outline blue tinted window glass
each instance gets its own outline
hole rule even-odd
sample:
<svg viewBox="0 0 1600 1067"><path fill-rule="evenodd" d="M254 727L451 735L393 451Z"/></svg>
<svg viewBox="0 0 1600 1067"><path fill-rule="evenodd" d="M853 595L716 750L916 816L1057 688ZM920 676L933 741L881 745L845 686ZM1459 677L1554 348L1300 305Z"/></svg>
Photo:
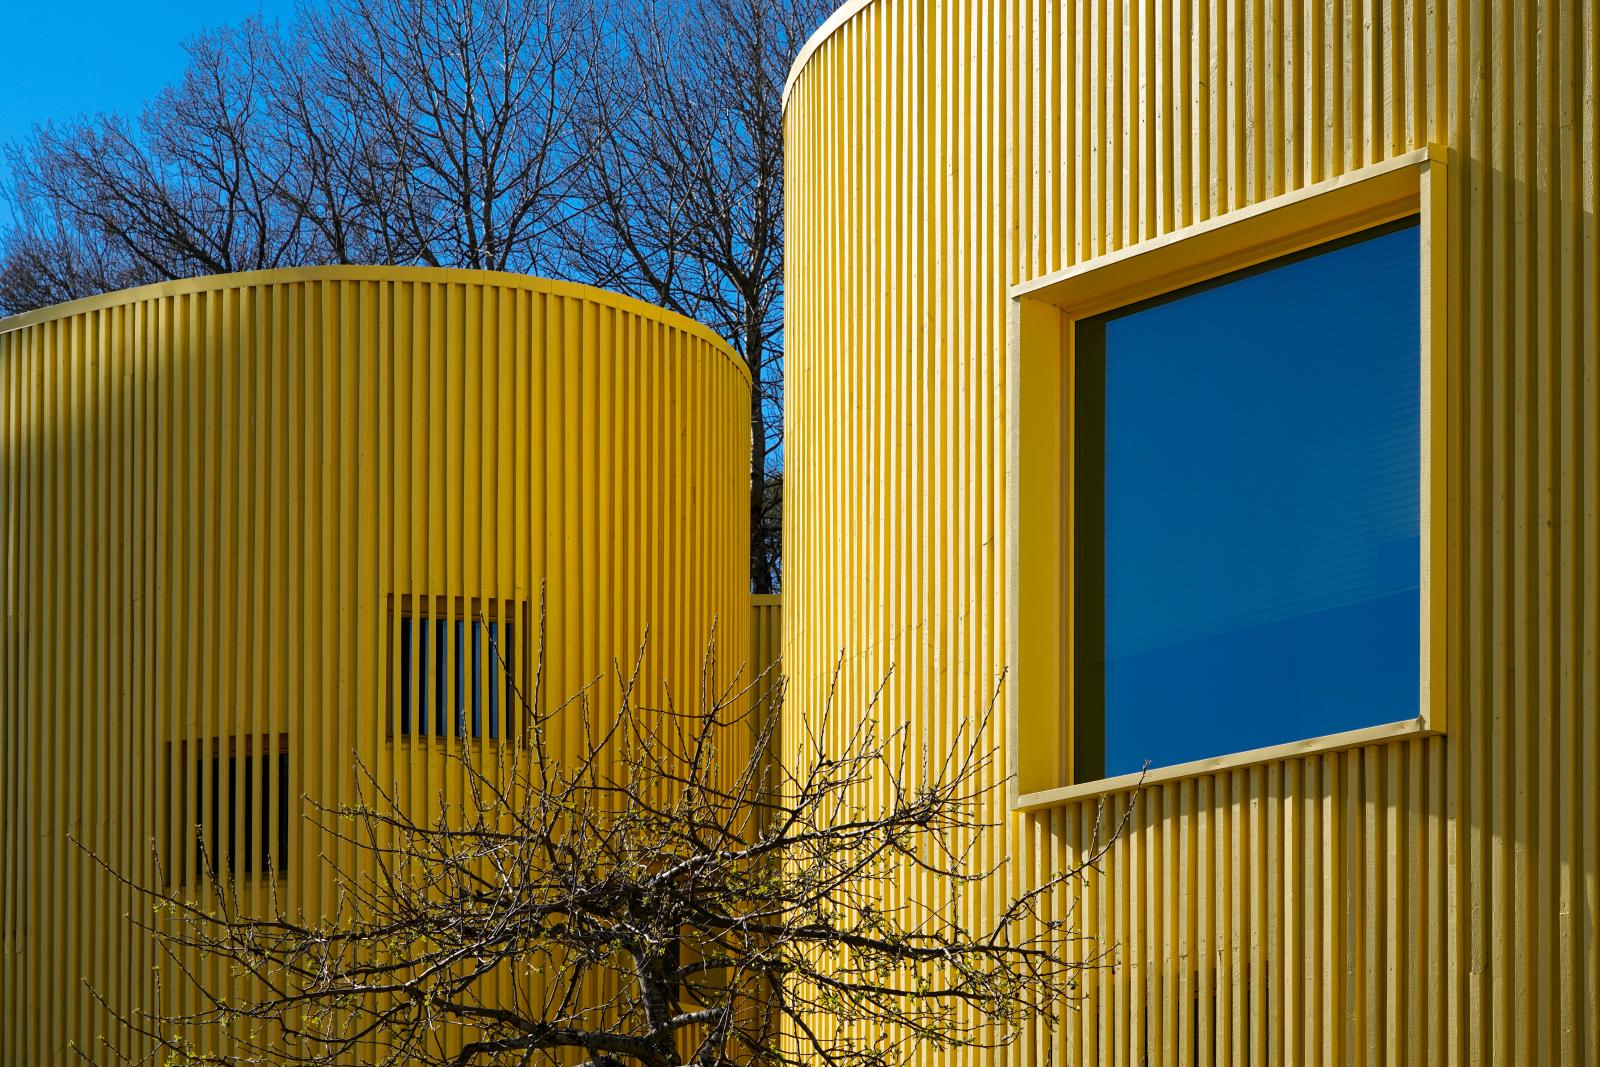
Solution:
<svg viewBox="0 0 1600 1067"><path fill-rule="evenodd" d="M428 736L429 709L432 705L429 684L429 620L425 617L418 621L418 701L418 736Z"/></svg>
<svg viewBox="0 0 1600 1067"><path fill-rule="evenodd" d="M447 656L447 619L435 620L434 628L436 636L435 684L435 725L434 736L441 738L446 735L446 716L448 704L448 683L446 670Z"/></svg>
<svg viewBox="0 0 1600 1067"><path fill-rule="evenodd" d="M472 737L477 738L481 736L481 728L483 697L483 681L482 664L483 660L482 623L478 620L474 620L471 625L471 706L470 710Z"/></svg>
<svg viewBox="0 0 1600 1067"><path fill-rule="evenodd" d="M465 621L458 618L454 624L454 643L453 647L455 675L454 682L454 706L455 710L454 727L456 737L465 737L465 667L466 655L465 632Z"/></svg>
<svg viewBox="0 0 1600 1067"><path fill-rule="evenodd" d="M1419 237L1414 219L1079 324L1076 351L1077 777L1081 780L1200 759L1412 717L1418 713L1419 627Z"/></svg>

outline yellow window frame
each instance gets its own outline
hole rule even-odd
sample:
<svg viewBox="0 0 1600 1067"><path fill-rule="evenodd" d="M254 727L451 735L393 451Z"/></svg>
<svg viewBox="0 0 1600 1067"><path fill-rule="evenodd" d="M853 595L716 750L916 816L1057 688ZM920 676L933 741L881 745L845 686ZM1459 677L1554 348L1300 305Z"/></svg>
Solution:
<svg viewBox="0 0 1600 1067"><path fill-rule="evenodd" d="M1011 287L1008 302L1007 455L1007 748L1011 807L1033 811L1101 793L1314 752L1338 750L1401 736L1443 732L1449 696L1454 691L1455 583L1459 523L1453 514L1457 465L1452 402L1457 387L1445 314L1449 264L1446 149L1429 146ZM1412 215L1420 217L1420 316L1421 434L1419 704L1416 718L1133 774L1084 782L1073 781L1073 644L1073 350L1076 322Z"/></svg>

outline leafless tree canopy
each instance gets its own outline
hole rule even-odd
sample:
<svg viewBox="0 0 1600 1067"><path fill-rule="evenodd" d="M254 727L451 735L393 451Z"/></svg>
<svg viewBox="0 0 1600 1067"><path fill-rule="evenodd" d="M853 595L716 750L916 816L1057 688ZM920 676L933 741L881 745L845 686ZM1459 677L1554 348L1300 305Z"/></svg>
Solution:
<svg viewBox="0 0 1600 1067"><path fill-rule="evenodd" d="M111 284L312 263L406 263L531 272L561 268L559 228L581 211L572 197L579 158L572 128L592 47L573 6L549 0L489 4L471 0L331 0L282 28L251 20L188 41L189 66L180 82L161 93L135 122L114 114L46 126L9 153L17 212L5 240L4 310L14 312ZM59 229L101 249L106 268L83 274L44 270L29 250Z"/></svg>
<svg viewBox="0 0 1600 1067"><path fill-rule="evenodd" d="M881 723L876 707L816 709L790 768L769 760L780 693L755 702L748 691L715 692L705 683L692 706L643 702L633 673L602 687L548 710L536 684L527 701L535 727L484 764L461 755L466 801L411 814L365 769L359 803L316 810L330 863L338 911L328 918L246 914L228 881L214 880L198 905L175 891L134 886L156 904L149 928L200 995L199 1010L122 1013L127 1031L89 1058L120 1063L138 1040L153 1043L145 1062L316 1064L577 1063L597 1067L885 1065L907 1062L923 1045L991 1047L1009 1042L1026 1016L1051 1023L1078 998L1078 978L1102 961L1098 946L1078 936L1055 894L1068 891L1104 853L985 907L977 887L1001 884L974 851L984 812L1003 810L985 710L958 726L949 752L919 748L911 731ZM551 739L577 727L581 757L563 759Z"/></svg>
<svg viewBox="0 0 1600 1067"><path fill-rule="evenodd" d="M188 70L136 118L107 115L50 124L9 150L11 221L0 233L0 315L154 280L284 266L331 263L420 264L540 273L614 288L695 317L729 340L752 372L751 585L759 593L777 588L781 483L782 213L781 88L791 56L831 6L827 0L327 0L282 27L253 20L191 39Z"/></svg>
<svg viewBox="0 0 1600 1067"><path fill-rule="evenodd" d="M585 76L574 5L553 0L482 4L471 0L333 0L328 9L306 17L299 28L307 61L294 81L308 118L286 124L307 142L307 161L324 158L325 204L336 196L361 208L362 253L389 262L536 272L557 268L555 233L573 211L569 193L579 159L569 133L577 95ZM312 203L308 215L337 217L337 210ZM347 142L323 147L314 140L324 135L345 137Z"/></svg>

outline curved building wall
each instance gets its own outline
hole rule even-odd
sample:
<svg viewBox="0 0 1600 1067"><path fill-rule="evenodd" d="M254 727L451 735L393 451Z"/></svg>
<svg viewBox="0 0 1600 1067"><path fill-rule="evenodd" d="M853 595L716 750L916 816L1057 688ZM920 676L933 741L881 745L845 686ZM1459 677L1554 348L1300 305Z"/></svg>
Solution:
<svg viewBox="0 0 1600 1067"><path fill-rule="evenodd" d="M1434 206L1445 242L1434 322L1454 375L1444 503L1450 511L1452 612L1438 644L1454 682L1435 709L1442 731L1180 777L1144 788L1130 826L1080 898L1055 901L1112 952L1115 966L1087 975L1084 1000L1052 1039L1030 1032L1008 1062L1111 1064L1600 1063L1600 510L1600 273L1596 7L1573 0L1412 2L1008 2L976 6L876 0L849 3L809 45L792 74L786 105L788 232L784 647L790 716L822 705L842 651L841 698L863 703L892 664L884 714L913 722L935 747L990 697L1008 663L1007 605L1007 310L1010 288L1435 144L1448 160ZM1091 834L1097 801L1085 798L992 813L1002 825L983 841L983 859L1009 861L988 898L1075 861ZM998 717L992 742L1027 750ZM989 1062L979 1052L939 1062Z"/></svg>
<svg viewBox="0 0 1600 1067"><path fill-rule="evenodd" d="M462 790L443 753L467 744L485 752L518 729L519 715L505 688L493 698L498 727L419 735L420 687L412 687L411 728L400 725L402 619L500 620L518 685L527 685L542 597L547 609L544 690L548 701L610 676L613 658L630 663L650 627L644 691L694 693L712 625L726 676L747 658L751 627L747 577L749 377L733 351L702 327L671 313L587 287L494 273L392 268L316 268L198 279L105 295L0 322L0 583L0 822L4 835L0 1062L61 1063L114 1028L81 980L129 1011L147 1003L157 950L122 917L146 907L97 871L71 839L147 885L155 878L152 842L184 882L186 827L240 807L205 771L217 758L278 756L252 779L271 843L286 835L285 905L327 915L333 903L320 840L301 819L301 793L326 803L351 798L357 758L418 805ZM471 642L446 641L445 673L470 687Z"/></svg>

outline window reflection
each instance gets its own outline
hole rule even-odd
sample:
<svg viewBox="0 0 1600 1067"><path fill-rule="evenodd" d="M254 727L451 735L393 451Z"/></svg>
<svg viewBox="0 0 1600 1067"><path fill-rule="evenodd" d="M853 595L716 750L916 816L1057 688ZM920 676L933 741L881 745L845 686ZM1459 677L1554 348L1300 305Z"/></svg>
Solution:
<svg viewBox="0 0 1600 1067"><path fill-rule="evenodd" d="M1079 323L1076 339L1076 777L1082 781L1411 718L1417 714L1419 655L1419 234L1413 219Z"/></svg>

